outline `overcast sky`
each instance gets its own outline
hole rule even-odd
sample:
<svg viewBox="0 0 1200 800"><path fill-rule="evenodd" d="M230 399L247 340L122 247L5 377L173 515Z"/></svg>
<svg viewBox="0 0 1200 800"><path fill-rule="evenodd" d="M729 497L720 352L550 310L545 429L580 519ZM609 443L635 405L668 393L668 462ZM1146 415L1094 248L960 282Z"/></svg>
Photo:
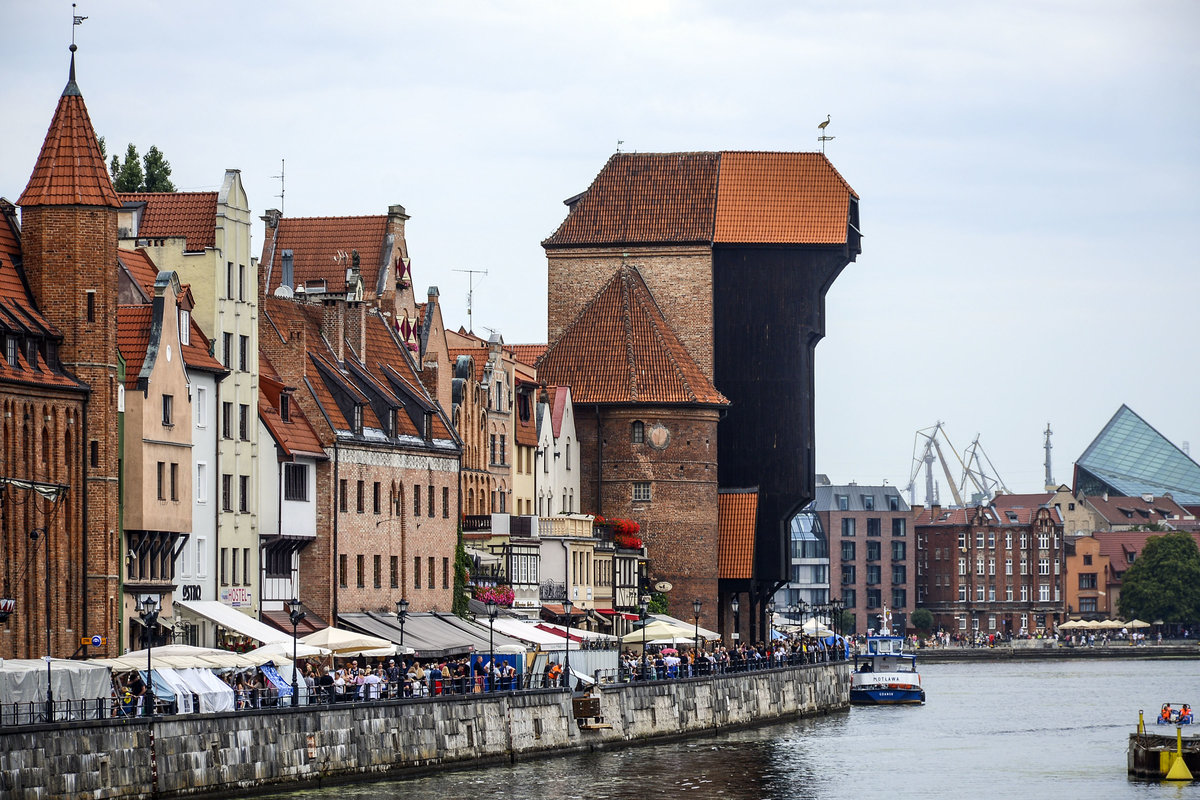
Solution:
<svg viewBox="0 0 1200 800"><path fill-rule="evenodd" d="M415 284L439 286L448 328L466 323L467 270L487 270L475 279L474 330L498 330L509 343L544 341L546 325L545 239L566 215L562 200L585 189L618 145L627 151L817 150L817 123L831 115L827 155L860 195L864 250L827 295L827 337L817 348L817 467L835 482L908 484L915 431L942 421L960 453L976 437L1011 491L1039 491L1043 481L1042 430L1054 427L1054 479L1069 483L1073 461L1124 402L1174 442L1200 452L1200 335L1197 315L1200 194L1200 2L1015 2L395 2L79 0L77 77L94 124L113 152L156 145L167 155L180 190L215 190L226 168L240 168L255 214L280 205L280 161L285 159L287 216L383 214L395 202L406 206ZM4 145L0 150L0 195L15 200L26 184L67 73L72 14L69 2L0 0Z"/></svg>

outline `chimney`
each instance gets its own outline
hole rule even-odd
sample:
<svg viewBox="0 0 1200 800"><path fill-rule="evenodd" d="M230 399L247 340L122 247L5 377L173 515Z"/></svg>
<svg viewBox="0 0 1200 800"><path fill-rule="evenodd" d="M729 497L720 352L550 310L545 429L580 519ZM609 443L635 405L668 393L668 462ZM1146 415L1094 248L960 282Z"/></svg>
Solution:
<svg viewBox="0 0 1200 800"><path fill-rule="evenodd" d="M345 338L357 354L360 361L365 365L367 361L366 354L366 346L367 304L363 302L347 302L346 306L345 323Z"/></svg>
<svg viewBox="0 0 1200 800"><path fill-rule="evenodd" d="M268 209L260 219L264 221L266 229L276 229L282 216L282 212L277 209Z"/></svg>
<svg viewBox="0 0 1200 800"><path fill-rule="evenodd" d="M325 299L322 304L322 333L334 351L337 360L340 366L345 360L346 314L346 301L342 299Z"/></svg>

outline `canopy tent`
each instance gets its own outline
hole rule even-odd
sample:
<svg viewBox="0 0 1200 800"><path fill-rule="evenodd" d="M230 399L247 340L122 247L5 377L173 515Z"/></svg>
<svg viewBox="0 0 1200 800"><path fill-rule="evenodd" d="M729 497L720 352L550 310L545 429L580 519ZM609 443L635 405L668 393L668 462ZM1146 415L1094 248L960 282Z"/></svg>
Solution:
<svg viewBox="0 0 1200 800"><path fill-rule="evenodd" d="M331 626L299 639L302 643L327 649L337 656L346 657L351 656L384 657L396 654L396 644L388 639Z"/></svg>
<svg viewBox="0 0 1200 800"><path fill-rule="evenodd" d="M263 643L280 642L291 642L291 635L222 603L215 601L194 601L175 601L175 605L187 611L211 621L222 627Z"/></svg>
<svg viewBox="0 0 1200 800"><path fill-rule="evenodd" d="M156 699L163 703L174 697L176 713L193 713L193 692L187 681L174 669L167 667L156 666L151 674L151 686Z"/></svg>
<svg viewBox="0 0 1200 800"><path fill-rule="evenodd" d="M487 652L489 645L489 635L486 627L450 614L435 612L409 612L405 619L404 632L405 647L418 658L443 658L467 654L473 651ZM394 615L369 612L339 614L339 620L345 625L396 641L400 640L400 627ZM490 644L497 647L502 644L521 644L517 641L504 637L497 626L496 633L491 637Z"/></svg>
<svg viewBox="0 0 1200 800"><path fill-rule="evenodd" d="M235 653L223 650L185 645L165 645L152 648L149 653L150 667L154 669L163 668L181 669L196 668L245 668L261 666L278 658L253 652ZM147 669L148 650L130 651L119 658L105 659L93 659L90 663L101 664L115 671L130 671Z"/></svg>
<svg viewBox="0 0 1200 800"><path fill-rule="evenodd" d="M557 634L542 629L536 621L526 622L508 617L498 617L494 622L495 631L514 640L518 640L542 650L555 651L565 649L565 639ZM480 621L476 623L487 629L488 622Z"/></svg>
<svg viewBox="0 0 1200 800"><path fill-rule="evenodd" d="M231 711L235 709L235 696L233 688L218 678L210 669L194 669L179 670L179 674L192 689L199 701L199 712L204 713Z"/></svg>
<svg viewBox="0 0 1200 800"><path fill-rule="evenodd" d="M618 637L604 633L580 629L581 628L571 627L570 632L573 641L593 641L616 642ZM560 636L565 637L567 633L566 626L559 625L552 623L539 623L536 627L547 630Z"/></svg>
<svg viewBox="0 0 1200 800"><path fill-rule="evenodd" d="M93 661L81 661L66 659L51 659L49 674L56 704L55 717L59 719L99 718L100 713L106 715L112 689L110 669ZM0 704L5 707L2 712L2 724L13 724L18 721L34 721L15 717L32 709L44 720L47 680L47 662L43 659L0 659ZM58 703L69 701L81 701L73 704L75 708L58 707ZM22 712L14 704L29 704Z"/></svg>

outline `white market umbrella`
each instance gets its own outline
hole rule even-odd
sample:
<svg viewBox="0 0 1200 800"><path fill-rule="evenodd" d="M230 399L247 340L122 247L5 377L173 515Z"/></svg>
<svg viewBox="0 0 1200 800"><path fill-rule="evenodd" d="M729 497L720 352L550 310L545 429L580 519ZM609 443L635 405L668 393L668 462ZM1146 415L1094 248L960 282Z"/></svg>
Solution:
<svg viewBox="0 0 1200 800"><path fill-rule="evenodd" d="M396 644L386 639L337 628L331 626L301 638L300 642L318 647L324 648L338 656L348 656L355 655L367 657L379 657L396 654Z"/></svg>
<svg viewBox="0 0 1200 800"><path fill-rule="evenodd" d="M275 642L264 645L250 652L254 654L259 654L273 659L279 657L289 661L293 659L293 647L292 643ZM295 658L302 658L318 656L326 656L332 653L330 649L303 643L297 638L295 649Z"/></svg>
<svg viewBox="0 0 1200 800"><path fill-rule="evenodd" d="M694 639L694 630L684 628L665 622L656 620L622 637L621 642L627 644L639 644L644 640L648 642L663 640L671 641L675 640L682 641L690 641Z"/></svg>
<svg viewBox="0 0 1200 800"><path fill-rule="evenodd" d="M1131 629L1138 629L1147 628L1151 626L1151 624L1136 618L1127 624L1127 627Z"/></svg>
<svg viewBox="0 0 1200 800"><path fill-rule="evenodd" d="M808 620L801 626L804 633L808 635L823 638L834 635L832 630L827 627L814 618Z"/></svg>

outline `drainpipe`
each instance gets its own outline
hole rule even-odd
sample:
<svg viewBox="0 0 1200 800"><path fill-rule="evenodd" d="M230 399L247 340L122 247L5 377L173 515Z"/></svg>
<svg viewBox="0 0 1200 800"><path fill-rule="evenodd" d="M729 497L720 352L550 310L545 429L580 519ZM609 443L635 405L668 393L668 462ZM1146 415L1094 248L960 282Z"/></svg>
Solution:
<svg viewBox="0 0 1200 800"><path fill-rule="evenodd" d="M334 446L334 464L332 508L332 518L333 522L331 563L333 572L331 584L332 588L332 600L331 607L332 617L330 624L336 626L339 596L338 569L338 505L340 493L339 474L340 456L338 443L335 437Z"/></svg>

